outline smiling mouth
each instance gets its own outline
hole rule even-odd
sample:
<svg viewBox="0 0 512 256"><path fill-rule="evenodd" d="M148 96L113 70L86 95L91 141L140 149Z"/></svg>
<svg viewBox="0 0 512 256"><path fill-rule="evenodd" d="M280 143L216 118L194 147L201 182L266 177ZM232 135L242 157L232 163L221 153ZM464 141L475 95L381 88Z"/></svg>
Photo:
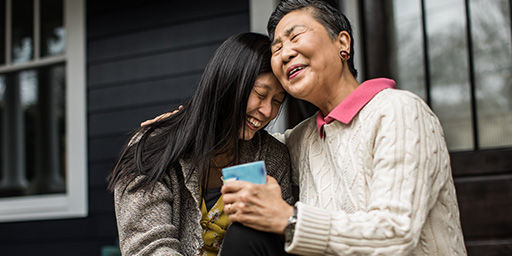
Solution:
<svg viewBox="0 0 512 256"><path fill-rule="evenodd" d="M248 123L250 128L256 130L262 127L263 123L260 121L252 117L248 117L247 119L247 123Z"/></svg>
<svg viewBox="0 0 512 256"><path fill-rule="evenodd" d="M306 68L306 66L304 65L297 65L295 66L294 66L288 70L287 75L289 80L292 79L300 74L302 70Z"/></svg>

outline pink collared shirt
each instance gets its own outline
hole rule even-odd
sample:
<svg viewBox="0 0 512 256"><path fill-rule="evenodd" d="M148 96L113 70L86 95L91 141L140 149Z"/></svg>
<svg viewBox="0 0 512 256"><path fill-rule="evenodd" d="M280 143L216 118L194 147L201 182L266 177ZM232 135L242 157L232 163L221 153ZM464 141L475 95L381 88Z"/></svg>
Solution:
<svg viewBox="0 0 512 256"><path fill-rule="evenodd" d="M323 125L328 124L335 120L348 125L357 114L376 94L385 89L390 88L394 88L396 84L394 80L383 78L374 79L368 80L362 83L325 117L319 110L316 121L318 130L320 137L323 137Z"/></svg>

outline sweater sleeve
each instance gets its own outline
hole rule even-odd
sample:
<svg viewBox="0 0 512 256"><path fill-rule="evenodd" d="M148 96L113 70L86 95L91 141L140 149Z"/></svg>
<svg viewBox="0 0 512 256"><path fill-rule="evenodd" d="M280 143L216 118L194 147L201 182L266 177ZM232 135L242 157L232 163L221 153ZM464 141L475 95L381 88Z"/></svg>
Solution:
<svg viewBox="0 0 512 256"><path fill-rule="evenodd" d="M373 125L373 158L372 167L367 178L367 187L369 194L366 209L352 213L340 211L328 211L309 205L298 203L298 221L292 242L286 245L287 252L302 255L409 255L416 246L423 226L430 210L433 206L441 189L450 175L449 158L439 121L423 102L412 97L398 97L380 108L372 121L358 120Z"/></svg>
<svg viewBox="0 0 512 256"><path fill-rule="evenodd" d="M173 225L171 205L173 198L170 188L161 182L157 182L153 191L136 188L142 181L141 175L132 181L116 186L114 193L116 216L119 235L120 248L123 255L182 255L178 251L180 247L180 242L178 239L177 228Z"/></svg>

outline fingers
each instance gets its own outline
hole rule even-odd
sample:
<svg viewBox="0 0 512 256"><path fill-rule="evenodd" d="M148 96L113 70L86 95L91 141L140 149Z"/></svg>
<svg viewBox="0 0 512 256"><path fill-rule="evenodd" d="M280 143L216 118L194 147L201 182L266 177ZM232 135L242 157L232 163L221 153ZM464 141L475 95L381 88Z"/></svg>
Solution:
<svg viewBox="0 0 512 256"><path fill-rule="evenodd" d="M168 117L178 112L178 110L174 110L173 112L167 113L162 114L152 119L148 120L145 121L140 124L141 127L148 125L160 120Z"/></svg>
<svg viewBox="0 0 512 256"><path fill-rule="evenodd" d="M252 205L244 205L237 203L233 204L225 205L224 210L228 217L231 222L239 222L245 226L250 227L257 230L266 231L266 232L270 231L272 227L268 225L272 222L266 221L270 218L263 218L262 220L261 214L257 214L259 213L253 209Z"/></svg>
<svg viewBox="0 0 512 256"><path fill-rule="evenodd" d="M227 181L223 186L221 190L223 194L223 201L225 205L230 204L236 204L237 208L242 209L248 205L260 205L259 196L261 195L260 190L262 185L257 185L249 182L239 181Z"/></svg>
<svg viewBox="0 0 512 256"><path fill-rule="evenodd" d="M144 121L145 122L140 123L140 127L142 127L153 123L162 119L164 119L177 113L181 110L183 109L183 105L180 105L177 110L174 110L174 111L162 114L152 119Z"/></svg>
<svg viewBox="0 0 512 256"><path fill-rule="evenodd" d="M267 184L278 184L277 180L273 177L269 175L266 176Z"/></svg>
<svg viewBox="0 0 512 256"><path fill-rule="evenodd" d="M229 215L230 214L234 213L230 210L232 210L232 204L224 204L224 212Z"/></svg>
<svg viewBox="0 0 512 256"><path fill-rule="evenodd" d="M154 121L152 118L151 120L147 120L143 122L140 123L140 127L142 127L150 124L154 122Z"/></svg>
<svg viewBox="0 0 512 256"><path fill-rule="evenodd" d="M245 188L247 188L252 187L253 183L248 182L244 181L226 181L222 187L221 190L222 194L235 193Z"/></svg>
<svg viewBox="0 0 512 256"><path fill-rule="evenodd" d="M241 202L234 202L236 203L232 203L224 204L224 211L228 216L231 215L236 215L236 217L240 217L242 215L249 215L254 214L256 209L253 204Z"/></svg>

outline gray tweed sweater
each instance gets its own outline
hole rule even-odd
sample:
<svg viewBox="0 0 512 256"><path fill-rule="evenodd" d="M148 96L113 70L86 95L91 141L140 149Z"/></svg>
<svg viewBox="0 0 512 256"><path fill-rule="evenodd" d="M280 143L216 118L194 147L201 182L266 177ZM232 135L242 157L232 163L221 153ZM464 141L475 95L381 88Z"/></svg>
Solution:
<svg viewBox="0 0 512 256"><path fill-rule="evenodd" d="M203 243L201 234L202 230L200 224L201 214L199 206L200 194L200 186L197 175L192 175L187 181L188 174L195 171L193 165L190 161L180 160L180 168L173 168L168 171L161 181L156 184L153 191L140 189L134 189L141 181L141 177L118 183L114 192L115 209L119 236L120 248L123 255L198 255ZM277 179L282 189L282 196L288 203L292 203L290 160L287 147L272 137L265 131L259 131L251 141L242 142L240 162L245 163L260 160L265 160L267 173Z"/></svg>

